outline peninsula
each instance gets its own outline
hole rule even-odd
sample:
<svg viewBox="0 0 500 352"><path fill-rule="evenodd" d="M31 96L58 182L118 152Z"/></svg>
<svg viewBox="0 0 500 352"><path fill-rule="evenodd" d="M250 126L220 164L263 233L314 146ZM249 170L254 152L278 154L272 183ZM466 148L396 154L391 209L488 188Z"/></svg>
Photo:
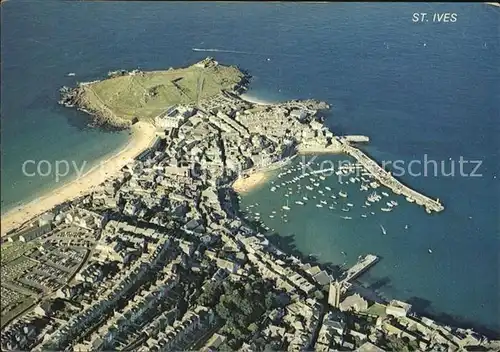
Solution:
<svg viewBox="0 0 500 352"><path fill-rule="evenodd" d="M81 83L76 87L71 89L67 87L60 89L63 96L60 103L69 107L76 106L81 110L94 116L96 124L106 124L117 127L128 127L135 121L141 120L152 123L155 117L164 113L167 107L179 104L188 104L217 95L223 90L236 91L246 83L248 76L236 67L219 65L214 60L205 60L185 68L146 72L135 70L131 71L121 70L109 72L107 79Z"/></svg>
<svg viewBox="0 0 500 352"><path fill-rule="evenodd" d="M124 126L151 121L159 134L155 141L102 183L74 199L57 205L5 238L2 244L1 273L2 350L64 350L87 351L267 350L300 351L356 350L360 351L409 350L420 351L459 350L472 346L476 348L498 348L498 344L470 329L452 328L413 312L410 304L398 300L384 301L371 294L364 295L355 279L380 259L375 255L367 254L347 271L342 272L281 251L269 242L261 224L246 222L239 207L240 196L235 191L248 177L287 165L299 153L322 151L355 153L352 138L335 136L321 123L320 112L329 105L315 100L293 101L268 105L257 105L241 99L238 92L245 90L246 75L235 70L238 81L218 81L218 94L214 86L205 94L201 78L190 77L198 89L189 88L191 100L175 104L155 102L155 108L148 108L142 95L135 111L123 118L113 101L118 98L133 104L134 89L124 90L114 88L115 95L102 99L90 92L91 99L85 98L86 88L64 89L61 103L88 110L103 122ZM374 188L380 178L389 188L393 183L403 194L406 190L359 155L359 162L372 177ZM208 57L196 66L207 69L207 76L220 64ZM422 196L423 206L432 200Z"/></svg>

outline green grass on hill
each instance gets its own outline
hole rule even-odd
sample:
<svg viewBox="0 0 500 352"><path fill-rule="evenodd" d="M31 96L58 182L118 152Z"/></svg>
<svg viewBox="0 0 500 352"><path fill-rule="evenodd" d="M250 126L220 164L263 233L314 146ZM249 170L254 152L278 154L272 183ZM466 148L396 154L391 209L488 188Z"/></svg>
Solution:
<svg viewBox="0 0 500 352"><path fill-rule="evenodd" d="M128 121L135 117L143 120L153 118L174 104L187 104L196 102L198 98L201 99L216 95L223 89L230 90L241 81L244 75L237 67L219 65L214 67L205 68L194 66L174 70L145 72L132 75L118 76L84 86L83 91L83 102L85 107L106 116L114 116Z"/></svg>

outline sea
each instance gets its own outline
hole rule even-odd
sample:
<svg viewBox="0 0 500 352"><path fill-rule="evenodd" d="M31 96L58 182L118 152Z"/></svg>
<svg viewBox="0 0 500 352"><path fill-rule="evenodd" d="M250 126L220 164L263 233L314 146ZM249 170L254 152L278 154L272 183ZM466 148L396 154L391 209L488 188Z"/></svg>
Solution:
<svg viewBox="0 0 500 352"><path fill-rule="evenodd" d="M109 71L124 68L149 70L185 66L210 55L223 64L237 65L253 75L247 96L268 102L312 98L327 101L332 107L325 115L325 123L334 133L368 135L371 141L360 148L378 161L398 161L408 167L411 161L434 160L440 170L418 175L418 162L398 179L425 194L438 199L446 206L444 212L429 215L420 207L392 194L386 199L398 202L391 212L382 212L386 198L368 208L362 207L368 194L385 190L360 191L360 184L333 176L313 182L306 178L273 192L270 188L301 173L299 169L279 179L277 173L242 199L242 208L252 218L256 211L279 243L314 257L321 263L349 266L362 254L373 253L382 259L358 281L388 299L395 298L409 301L416 310L449 322L486 331L500 333L500 247L499 86L499 8L479 3L374 3L192 2L103 2L15 0L2 3L1 80L1 191L2 213L76 177L75 165L89 167L127 143L128 132L89 128L86 114L57 105L59 87L104 78ZM354 204L348 212L329 208L334 198L325 198L329 205L317 207L320 196L318 188L329 194L345 191L349 197L337 201ZM67 175L56 181L55 164L66 159L70 165ZM344 156L307 156L310 162L338 162ZM280 216L269 218L273 211L280 213L288 200L290 209L286 223ZM308 193L311 199L303 205L294 204ZM320 183L313 193L304 188L310 183ZM443 20L445 12L448 22L434 22L434 13ZM460 173L458 160L467 160ZM39 176L31 176L38 166Z"/></svg>

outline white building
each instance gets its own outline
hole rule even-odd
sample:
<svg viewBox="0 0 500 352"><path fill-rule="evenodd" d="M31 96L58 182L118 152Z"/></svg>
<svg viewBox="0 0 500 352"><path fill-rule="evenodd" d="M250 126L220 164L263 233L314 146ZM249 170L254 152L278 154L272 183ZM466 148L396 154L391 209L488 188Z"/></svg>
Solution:
<svg viewBox="0 0 500 352"><path fill-rule="evenodd" d="M389 305L386 306L386 313L387 315L391 315L395 317L406 317L409 312L411 308L411 305L405 302L404 302L397 300L391 300Z"/></svg>

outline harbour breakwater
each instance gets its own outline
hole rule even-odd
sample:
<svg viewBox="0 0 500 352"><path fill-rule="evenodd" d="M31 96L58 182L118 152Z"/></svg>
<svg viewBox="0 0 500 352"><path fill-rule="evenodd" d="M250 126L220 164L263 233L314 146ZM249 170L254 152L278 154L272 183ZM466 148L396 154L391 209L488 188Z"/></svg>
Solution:
<svg viewBox="0 0 500 352"><path fill-rule="evenodd" d="M354 158L366 169L382 184L389 188L396 194L404 195L409 202L414 202L419 205L424 206L427 213L431 213L432 211L439 212L445 209L444 208L439 199L434 200L404 185L395 178L391 173L386 171L373 160L360 150L350 145L349 140L345 138L338 138L338 140L342 146L342 151Z"/></svg>

